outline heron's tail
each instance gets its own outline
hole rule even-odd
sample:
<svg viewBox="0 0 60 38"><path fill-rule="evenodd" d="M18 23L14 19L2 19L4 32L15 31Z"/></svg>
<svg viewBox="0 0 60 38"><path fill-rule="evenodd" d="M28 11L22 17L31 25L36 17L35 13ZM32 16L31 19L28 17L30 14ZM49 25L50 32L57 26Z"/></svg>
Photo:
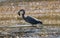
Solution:
<svg viewBox="0 0 60 38"><path fill-rule="evenodd" d="M39 21L39 24L43 24L43 23Z"/></svg>

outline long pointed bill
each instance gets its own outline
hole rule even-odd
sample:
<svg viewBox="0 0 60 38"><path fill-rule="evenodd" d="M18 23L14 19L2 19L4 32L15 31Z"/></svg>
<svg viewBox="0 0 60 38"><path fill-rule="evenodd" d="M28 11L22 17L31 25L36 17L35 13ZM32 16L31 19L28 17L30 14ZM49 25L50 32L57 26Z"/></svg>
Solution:
<svg viewBox="0 0 60 38"><path fill-rule="evenodd" d="M18 13L19 17L20 15L20 10Z"/></svg>

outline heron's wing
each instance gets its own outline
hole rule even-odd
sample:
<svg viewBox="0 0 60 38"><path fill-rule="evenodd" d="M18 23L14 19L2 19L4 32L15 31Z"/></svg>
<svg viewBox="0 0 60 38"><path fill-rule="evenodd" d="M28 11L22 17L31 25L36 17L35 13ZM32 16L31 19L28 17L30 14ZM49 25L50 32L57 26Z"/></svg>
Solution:
<svg viewBox="0 0 60 38"><path fill-rule="evenodd" d="M38 21L32 17L28 16L25 18L31 21Z"/></svg>
<svg viewBox="0 0 60 38"><path fill-rule="evenodd" d="M29 16L28 15L25 19L25 21L31 23L32 24L36 24L41 23L42 25L42 22L35 19Z"/></svg>
<svg viewBox="0 0 60 38"><path fill-rule="evenodd" d="M25 21L30 22L28 23L34 24L38 22L38 21L33 18L29 16L27 16Z"/></svg>

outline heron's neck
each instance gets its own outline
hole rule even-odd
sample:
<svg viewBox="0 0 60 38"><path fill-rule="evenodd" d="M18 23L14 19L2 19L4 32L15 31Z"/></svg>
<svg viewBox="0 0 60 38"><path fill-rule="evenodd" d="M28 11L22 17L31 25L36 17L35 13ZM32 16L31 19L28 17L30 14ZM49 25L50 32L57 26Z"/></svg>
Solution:
<svg viewBox="0 0 60 38"><path fill-rule="evenodd" d="M22 14L22 18L25 19L25 14Z"/></svg>

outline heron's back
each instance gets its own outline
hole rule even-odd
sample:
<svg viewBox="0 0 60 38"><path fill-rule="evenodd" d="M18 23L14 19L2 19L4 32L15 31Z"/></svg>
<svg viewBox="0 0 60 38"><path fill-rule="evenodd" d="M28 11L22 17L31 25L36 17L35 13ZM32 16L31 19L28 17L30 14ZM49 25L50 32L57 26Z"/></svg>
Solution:
<svg viewBox="0 0 60 38"><path fill-rule="evenodd" d="M32 24L36 24L41 23L42 25L42 22L38 21L33 18L29 16L28 15L25 19L25 21Z"/></svg>

